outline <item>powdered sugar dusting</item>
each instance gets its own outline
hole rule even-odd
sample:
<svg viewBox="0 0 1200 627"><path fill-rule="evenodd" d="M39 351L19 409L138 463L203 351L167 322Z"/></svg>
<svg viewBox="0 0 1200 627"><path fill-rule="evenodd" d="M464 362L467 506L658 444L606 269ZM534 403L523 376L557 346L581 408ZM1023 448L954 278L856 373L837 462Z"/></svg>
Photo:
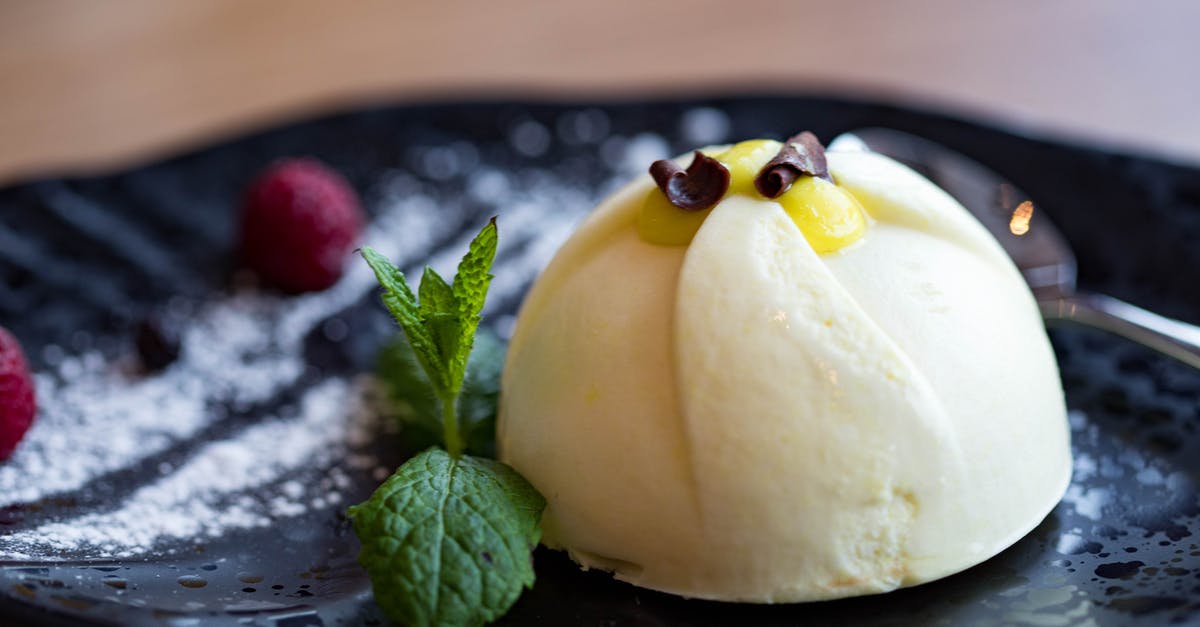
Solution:
<svg viewBox="0 0 1200 627"><path fill-rule="evenodd" d="M25 507L60 499L82 499L88 506L16 527L0 537L0 561L52 561L63 558L127 558L177 550L181 544L220 536L232 530L267 527L313 511L343 509L354 474L378 481L391 472L368 452L383 427L372 408L369 377L314 379L303 354L307 338L315 331L336 342L355 330L330 330L331 317L362 302L377 286L366 264L352 263L340 283L323 292L289 298L248 289L216 297L193 313L182 330L180 359L159 374L135 377L95 352L75 353L53 346L52 369L37 374L40 417L15 455L0 467L0 507ZM464 201L488 204L499 214L500 248L489 307L513 303L595 201L598 191L564 184L544 170L509 172L474 164ZM426 263L449 275L475 230L460 204L439 204L406 172L392 172L382 184L381 210L363 240L403 265L411 277ZM100 496L116 474L138 472L137 489L109 501ZM502 325L511 324L511 311L489 312ZM290 398L290 405L278 408L280 397Z"/></svg>
<svg viewBox="0 0 1200 627"><path fill-rule="evenodd" d="M163 539L189 539L219 536L225 529L269 526L274 518L300 515L308 509L301 504L306 488L297 482L289 481L264 503L243 493L275 482L297 468L324 467L340 461L337 456L346 452L345 446L328 446L332 443L361 442L371 430L373 418L361 401L361 392L344 380L332 379L321 383L305 395L296 418L289 420L267 419L261 424L249 428L233 439L216 441L203 447L187 462L162 479L137 490L118 508L110 512L89 514L66 521L50 523L0 539L0 546L21 546L23 551L43 552L88 549L92 557L130 557L138 547L152 546ZM340 467L335 466L333 477L345 477Z"/></svg>
<svg viewBox="0 0 1200 627"><path fill-rule="evenodd" d="M0 470L0 506L33 501L78 488L102 474L132 465L161 451L219 419L226 406L242 408L273 398L281 389L295 382L305 370L301 352L303 337L316 323L358 301L375 283L368 269L354 263L341 282L326 292L290 299L252 292L237 294L215 301L201 311L182 333L181 359L158 376L132 379L94 353L63 359L55 373L38 373L39 419L16 454ZM368 230L367 240L380 242L380 250L395 257L404 246L432 238L434 224L419 212L405 211L406 203L400 203Z"/></svg>

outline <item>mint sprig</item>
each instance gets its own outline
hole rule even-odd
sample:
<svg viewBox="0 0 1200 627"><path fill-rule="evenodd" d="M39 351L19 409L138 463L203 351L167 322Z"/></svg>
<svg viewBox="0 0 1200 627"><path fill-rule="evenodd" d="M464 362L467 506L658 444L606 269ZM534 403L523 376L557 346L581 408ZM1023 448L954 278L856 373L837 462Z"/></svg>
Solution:
<svg viewBox="0 0 1200 627"><path fill-rule="evenodd" d="M408 461L363 504L350 509L356 531L364 544L360 560L371 576L377 602L390 619L410 626L445 625L479 625L500 618L519 597L524 587L532 587L535 578L530 552L540 539L539 517L546 502L518 473L500 462L468 456L455 456L433 447Z"/></svg>
<svg viewBox="0 0 1200 627"><path fill-rule="evenodd" d="M430 381L416 358L412 348L401 333L380 350L376 367L376 374L384 394L386 416L398 420L402 425L406 450L415 451L441 444L443 435L441 408ZM492 333L482 327L476 335L457 405L459 426L465 453L490 458L495 458L495 427L502 369L506 353L505 343Z"/></svg>
<svg viewBox="0 0 1200 627"><path fill-rule="evenodd" d="M395 401L406 401L408 422L434 432L439 425L445 450L432 447L410 459L364 503L348 509L363 547L358 559L370 575L376 600L390 619L415 627L453 627L484 624L502 616L535 579L530 552L540 540L539 520L546 501L518 472L500 462L464 454L464 450L487 451L494 449L494 425L500 362L504 354L497 341L485 338L472 359L481 312L492 277L490 270L498 242L495 218L472 241L451 284L427 266L417 293L412 292L401 270L369 246L361 251L383 288L383 302L399 324L409 347L389 346L382 355L380 372ZM441 421L433 416L436 404ZM419 365L423 378L411 365Z"/></svg>
<svg viewBox="0 0 1200 627"><path fill-rule="evenodd" d="M361 253L384 288L383 302L398 322L418 361L428 378L441 407L445 447L453 455L460 454L464 448L457 417L456 403L463 384L468 360L480 320L480 315L492 277L490 270L496 251L498 239L496 223L494 217L469 245L468 253L459 264L453 285L449 284L430 267L426 266L419 289L420 301L414 294L401 271L382 255L370 247L364 247Z"/></svg>

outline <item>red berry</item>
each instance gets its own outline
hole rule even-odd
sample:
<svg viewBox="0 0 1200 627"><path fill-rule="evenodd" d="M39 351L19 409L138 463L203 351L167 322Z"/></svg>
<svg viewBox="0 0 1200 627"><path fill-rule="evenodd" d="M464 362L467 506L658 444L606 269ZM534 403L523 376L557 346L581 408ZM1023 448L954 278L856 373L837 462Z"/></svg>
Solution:
<svg viewBox="0 0 1200 627"><path fill-rule="evenodd" d="M4 328L0 328L0 461L7 460L32 424L36 413L35 391L34 384L19 344L15 338Z"/></svg>
<svg viewBox="0 0 1200 627"><path fill-rule="evenodd" d="M243 204L240 250L243 262L267 283L289 292L298 292L322 290L334 284L341 276L345 263L359 236L365 220L357 196L344 178L315 159L293 158L276 163L267 169L248 187Z"/></svg>

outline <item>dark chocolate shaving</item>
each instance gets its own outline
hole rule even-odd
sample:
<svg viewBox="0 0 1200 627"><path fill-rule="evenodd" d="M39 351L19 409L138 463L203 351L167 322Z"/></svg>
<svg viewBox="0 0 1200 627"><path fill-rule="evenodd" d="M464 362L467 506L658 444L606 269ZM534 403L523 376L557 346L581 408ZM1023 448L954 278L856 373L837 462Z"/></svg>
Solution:
<svg viewBox="0 0 1200 627"><path fill-rule="evenodd" d="M660 160L653 163L649 171L658 186L673 205L686 211L700 211L712 207L724 196L730 185L730 174L727 168L715 159L696 151L692 162L685 170L672 160Z"/></svg>
<svg viewBox="0 0 1200 627"><path fill-rule="evenodd" d="M806 175L818 177L832 182L827 166L824 150L817 137L810 132L805 131L788 139L775 157L762 168L755 179L755 187L766 198L777 198L788 190L800 176Z"/></svg>

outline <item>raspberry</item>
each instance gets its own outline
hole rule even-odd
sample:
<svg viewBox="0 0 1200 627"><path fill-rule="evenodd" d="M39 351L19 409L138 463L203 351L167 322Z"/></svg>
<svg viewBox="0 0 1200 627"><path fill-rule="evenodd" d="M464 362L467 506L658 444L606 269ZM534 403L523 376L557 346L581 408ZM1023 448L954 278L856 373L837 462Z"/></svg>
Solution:
<svg viewBox="0 0 1200 627"><path fill-rule="evenodd" d="M357 196L344 178L317 160L309 158L291 158L268 167L247 189L242 210L240 253L245 264L267 283L290 293L322 290L334 284L342 274L344 265L363 227L364 217Z"/></svg>
<svg viewBox="0 0 1200 627"><path fill-rule="evenodd" d="M34 384L17 340L6 330L0 326L0 461L7 460L32 424L36 411Z"/></svg>

